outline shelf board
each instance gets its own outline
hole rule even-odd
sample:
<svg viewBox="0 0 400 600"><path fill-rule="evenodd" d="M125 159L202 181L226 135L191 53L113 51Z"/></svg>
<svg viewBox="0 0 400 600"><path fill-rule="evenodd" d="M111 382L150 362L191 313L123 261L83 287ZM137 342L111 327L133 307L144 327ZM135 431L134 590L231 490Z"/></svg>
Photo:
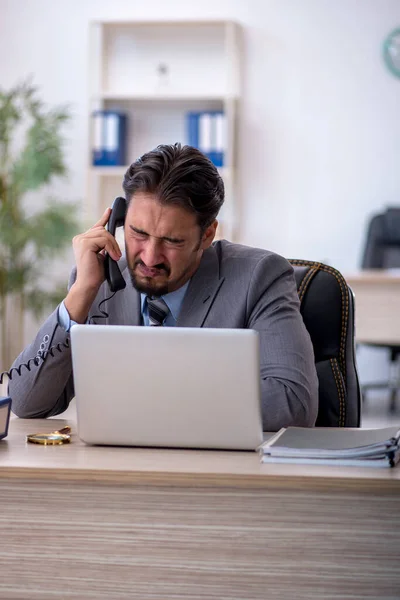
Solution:
<svg viewBox="0 0 400 600"><path fill-rule="evenodd" d="M103 177L110 177L123 176L128 168L129 165L123 166L90 166L90 169L93 174Z"/></svg>
<svg viewBox="0 0 400 600"><path fill-rule="evenodd" d="M224 26L229 25L238 26L237 22L231 20L217 19L202 19L194 20L196 19L156 20L114 20L95 20L91 21L91 25L101 25L107 27L149 27L154 26L158 27L173 26Z"/></svg>
<svg viewBox="0 0 400 600"><path fill-rule="evenodd" d="M90 169L93 174L102 177L118 177L123 176L128 169L129 165L123 165L121 166L91 166ZM231 169L224 167L217 167L219 174L220 172L221 177L226 177L230 175Z"/></svg>
<svg viewBox="0 0 400 600"><path fill-rule="evenodd" d="M106 100L119 101L134 101L157 102L166 102L199 101L215 101L222 102L231 100L236 98L236 96L226 94L216 95L200 93L197 94L189 93L166 94L148 93L139 94L111 92L103 92L92 97L92 101Z"/></svg>

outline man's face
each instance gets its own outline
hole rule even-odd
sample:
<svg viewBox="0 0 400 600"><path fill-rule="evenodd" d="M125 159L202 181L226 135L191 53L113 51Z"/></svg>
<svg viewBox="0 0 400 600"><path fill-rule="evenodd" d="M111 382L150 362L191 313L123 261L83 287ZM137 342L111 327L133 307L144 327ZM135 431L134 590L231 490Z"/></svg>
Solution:
<svg viewBox="0 0 400 600"><path fill-rule="evenodd" d="M133 286L138 290L152 296L159 296L176 290L186 283L197 270L204 250L210 246L215 235L216 221L201 235L201 231L194 214L179 206L160 204L154 195L142 192L136 192L132 198L127 213L124 227L126 255Z"/></svg>

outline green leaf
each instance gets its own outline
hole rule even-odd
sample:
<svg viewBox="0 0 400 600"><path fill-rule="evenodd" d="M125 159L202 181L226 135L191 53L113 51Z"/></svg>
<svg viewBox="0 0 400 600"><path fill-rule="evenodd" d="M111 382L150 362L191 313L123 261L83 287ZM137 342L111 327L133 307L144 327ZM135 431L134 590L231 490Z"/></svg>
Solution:
<svg viewBox="0 0 400 600"><path fill-rule="evenodd" d="M17 189L20 195L29 190L34 190L49 182L54 175L65 175L66 169L63 158L61 137L59 130L59 125L62 121L61 115L49 115L48 119L39 119L35 121L28 131L27 136L27 143L19 158L15 161L11 177L11 185Z"/></svg>
<svg viewBox="0 0 400 600"><path fill-rule="evenodd" d="M47 203L47 207L43 210L35 214L29 221L27 227L29 230L29 240L33 245L35 254L40 258L52 256L56 253L60 253L66 246L71 244L72 237L78 232L79 226L76 216L78 205L66 202L62 202L51 199Z"/></svg>
<svg viewBox="0 0 400 600"><path fill-rule="evenodd" d="M64 143L63 128L70 118L69 109L64 106L48 109L40 98L37 87L33 85L32 78L28 79L8 90L0 89L0 305L4 305L4 300L8 295L18 293L24 300L25 307L38 316L48 307L55 307L66 293L65 285L60 289L55 283L52 289L46 290L40 282L51 261L62 253L78 230L78 205L50 198L32 215L28 215L23 204L26 192L40 189L55 177L64 176L67 172L64 154Z"/></svg>

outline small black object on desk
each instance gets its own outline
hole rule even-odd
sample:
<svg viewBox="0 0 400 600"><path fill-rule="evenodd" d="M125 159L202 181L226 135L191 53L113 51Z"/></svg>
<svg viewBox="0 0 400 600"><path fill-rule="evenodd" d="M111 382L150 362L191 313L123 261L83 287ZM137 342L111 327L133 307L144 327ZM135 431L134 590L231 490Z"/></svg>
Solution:
<svg viewBox="0 0 400 600"><path fill-rule="evenodd" d="M10 397L0 397L0 440L6 437L8 433L8 429L11 411L11 404L12 402Z"/></svg>

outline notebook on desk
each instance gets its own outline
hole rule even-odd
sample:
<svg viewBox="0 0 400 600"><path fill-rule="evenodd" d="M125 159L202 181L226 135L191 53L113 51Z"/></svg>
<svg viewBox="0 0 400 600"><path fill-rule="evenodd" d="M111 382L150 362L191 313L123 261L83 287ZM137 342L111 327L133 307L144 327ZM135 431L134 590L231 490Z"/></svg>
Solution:
<svg viewBox="0 0 400 600"><path fill-rule="evenodd" d="M282 463L289 462L301 464L382 467L394 467L400 460L400 425L383 428L368 429L352 428L311 428L293 427L283 428L267 440L260 448L261 460L267 463Z"/></svg>
<svg viewBox="0 0 400 600"><path fill-rule="evenodd" d="M87 325L74 325L71 330L71 345L77 413L78 436L87 444L180 448L255 450L263 440L260 392L259 339L254 330Z"/></svg>

